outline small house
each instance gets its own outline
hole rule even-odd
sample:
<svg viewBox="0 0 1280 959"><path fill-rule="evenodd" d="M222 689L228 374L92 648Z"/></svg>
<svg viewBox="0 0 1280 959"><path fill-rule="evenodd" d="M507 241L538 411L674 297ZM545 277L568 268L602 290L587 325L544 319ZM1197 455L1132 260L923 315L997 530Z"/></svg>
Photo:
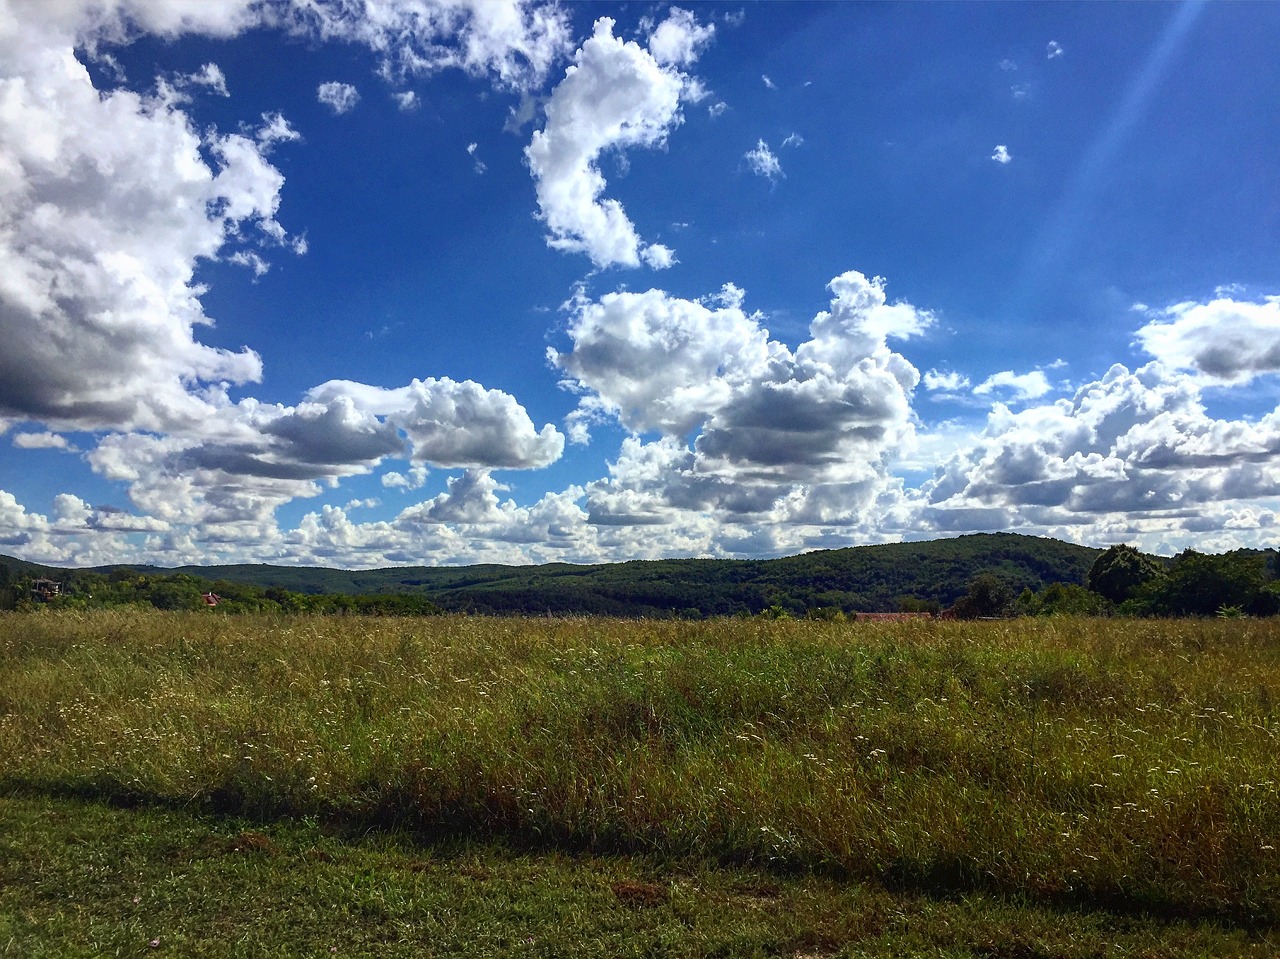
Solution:
<svg viewBox="0 0 1280 959"><path fill-rule="evenodd" d="M61 595L62 591L62 584L57 581L45 578L38 578L32 582L31 589L32 598L39 602L47 602Z"/></svg>

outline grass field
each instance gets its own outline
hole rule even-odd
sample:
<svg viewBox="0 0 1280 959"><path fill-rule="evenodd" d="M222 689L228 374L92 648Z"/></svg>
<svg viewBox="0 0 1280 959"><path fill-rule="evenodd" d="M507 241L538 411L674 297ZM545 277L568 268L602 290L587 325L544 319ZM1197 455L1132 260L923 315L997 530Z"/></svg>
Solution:
<svg viewBox="0 0 1280 959"><path fill-rule="evenodd" d="M184 955L388 954L491 955L1276 955L1280 937L1280 625L1270 621L1037 621L857 624L746 620L671 622L572 620L265 618L123 612L0 616L0 955L100 955L169 947ZM244 890L272 921L224 912L208 895L216 887Z"/></svg>

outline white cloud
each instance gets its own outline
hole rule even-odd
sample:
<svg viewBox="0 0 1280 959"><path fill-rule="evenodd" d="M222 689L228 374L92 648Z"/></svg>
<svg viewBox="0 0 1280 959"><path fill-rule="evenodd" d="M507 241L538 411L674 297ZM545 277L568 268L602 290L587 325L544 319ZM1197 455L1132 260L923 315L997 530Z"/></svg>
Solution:
<svg viewBox="0 0 1280 959"><path fill-rule="evenodd" d="M415 91L410 90L396 92L392 94L398 108L402 111L411 111L417 109L420 105L420 99L418 95Z"/></svg>
<svg viewBox="0 0 1280 959"><path fill-rule="evenodd" d="M381 482L384 487L402 489L407 491L421 488L425 484L429 471L425 466L417 465L407 471L407 475L396 471L390 471L382 475Z"/></svg>
<svg viewBox="0 0 1280 959"><path fill-rule="evenodd" d="M700 25L692 13L676 7L672 7L667 18L650 35L648 43L650 51L658 63L663 66L687 67L693 63L714 37L715 29L713 24Z"/></svg>
<svg viewBox="0 0 1280 959"><path fill-rule="evenodd" d="M1024 99L1030 95L1031 87L1030 83L1014 84L1010 89L1012 96L1016 99Z"/></svg>
<svg viewBox="0 0 1280 959"><path fill-rule="evenodd" d="M0 208L5 209L6 227L0 234L0 367L0 415L63 428L180 430L203 419L222 384L248 383L261 377L260 358L248 347L237 352L201 345L194 330L208 324L193 273L198 260L260 258L272 247L294 242L275 218L283 176L264 158L265 145L284 136L273 117L261 133L201 134L178 107L124 90L98 91L73 53L73 35L52 32L48 21L23 19L36 8L22 7L0 27ZM160 11L148 9L147 15L165 20Z"/></svg>
<svg viewBox="0 0 1280 959"><path fill-rule="evenodd" d="M928 391L936 391L955 392L967 388L970 384L970 377L955 371L943 371L932 369L923 374L922 384Z"/></svg>
<svg viewBox="0 0 1280 959"><path fill-rule="evenodd" d="M485 0L479 3L462 0L395 0L391 2L353 4L344 0L312 0L269 9L267 14L293 31L325 40L337 39L364 44L379 58L379 72L389 81L399 83L412 76L424 76L454 67L474 76L487 76L502 89L520 92L540 88L552 66L570 50L572 37L568 13L559 5L518 0Z"/></svg>
<svg viewBox="0 0 1280 959"><path fill-rule="evenodd" d="M602 151L635 147L659 147L682 120L680 104L688 83L685 75L673 67L661 65L649 51L613 36L614 21L603 17L596 22L593 35L585 41L547 104L545 129L535 132L525 154L534 177L541 218L549 228L548 246L562 250L587 254L596 266L637 266L642 262L659 269L674 262L671 249L642 242L618 200L602 198L606 183L597 163Z"/></svg>
<svg viewBox="0 0 1280 959"><path fill-rule="evenodd" d="M1117 364L1100 380L1082 386L1072 398L1015 412L997 403L978 442L950 456L924 490L928 503L920 516L936 529L968 529L979 515L1000 528L1035 528L1052 534L1100 540L1118 530L1151 548L1179 548L1197 540L1198 527L1220 529L1229 515L1242 527L1273 510L1280 477L1280 413L1274 412L1255 422L1213 419L1206 414L1196 382L1154 362L1134 373ZM1234 545L1247 541L1236 533Z"/></svg>
<svg viewBox="0 0 1280 959"><path fill-rule="evenodd" d="M793 132L784 139L782 143L783 147L798 147L804 144L804 138L797 133Z"/></svg>
<svg viewBox="0 0 1280 959"><path fill-rule="evenodd" d="M761 79L767 89L774 90L778 89L775 83L768 75L762 75Z"/></svg>
<svg viewBox="0 0 1280 959"><path fill-rule="evenodd" d="M1021 400L1036 399L1050 392L1052 388L1045 374L1040 369L1023 374L1016 374L1011 371L1002 371L990 376L972 390L977 395L988 395L1002 391L1012 399Z"/></svg>
<svg viewBox="0 0 1280 959"><path fill-rule="evenodd" d="M760 139L755 147L744 155L750 169L756 174L771 180L775 180L785 176L783 172L779 161L764 140Z"/></svg>
<svg viewBox="0 0 1280 959"><path fill-rule="evenodd" d="M317 100L331 109L336 116L347 113L354 109L360 100L360 96L356 86L338 81L329 81L320 84L317 89Z"/></svg>
<svg viewBox="0 0 1280 959"><path fill-rule="evenodd" d="M404 432L409 439L414 460L444 467L528 469L549 465L562 455L565 437L549 424L537 431L527 413L510 394L486 389L476 382L441 379L413 380L409 386L397 389L385 389L348 381L330 381L308 391L308 401L319 404L348 403L365 416L384 417L386 425Z"/></svg>
<svg viewBox="0 0 1280 959"><path fill-rule="evenodd" d="M1001 164L1008 164L1012 158L1006 146L1002 144L996 146L991 158L994 161Z"/></svg>
<svg viewBox="0 0 1280 959"><path fill-rule="evenodd" d="M220 68L214 63L207 63L198 71L188 76L188 80L193 84L206 87L215 94L225 97L230 95L226 85L226 78Z"/></svg>
<svg viewBox="0 0 1280 959"><path fill-rule="evenodd" d="M14 447L22 449L55 449L73 452L77 451L76 447L60 434L45 431L43 432L18 432L13 435L12 442Z"/></svg>
<svg viewBox="0 0 1280 959"><path fill-rule="evenodd" d="M1219 297L1207 303L1180 303L1160 312L1137 332L1137 341L1148 353L1169 367L1195 372L1207 382L1245 383L1261 375L1280 372L1280 296L1270 296L1258 303Z"/></svg>
<svg viewBox="0 0 1280 959"><path fill-rule="evenodd" d="M998 65L1000 69L1006 72L1012 72L1018 69L1016 61L1007 58L1000 61Z"/></svg>
<svg viewBox="0 0 1280 959"><path fill-rule="evenodd" d="M263 113L261 126L256 130L255 139L261 152L268 153L275 144L299 140L301 136L288 122L281 113Z"/></svg>
<svg viewBox="0 0 1280 959"><path fill-rule="evenodd" d="M888 456L912 431L908 397L919 379L914 367L886 346L886 337L916 336L932 319L905 303L887 304L882 283L851 271L831 280L832 307L813 318L809 338L794 351L769 337L759 318L742 312L742 291L731 285L704 302L679 299L660 291L607 294L598 301L580 302L568 329L572 350L548 352L551 361L571 376L570 386L585 393L580 407L590 421L609 413L634 432L661 432L658 441L629 440L609 479L587 486L588 509L595 524L638 527L677 523L704 536L701 549L711 549L720 523L736 524L744 516L782 525L847 524L898 486L884 471Z"/></svg>
<svg viewBox="0 0 1280 959"><path fill-rule="evenodd" d="M1055 40L1051 40L1047 45L1046 51L1047 53L1047 59L1055 59L1060 57L1066 52L1061 44Z"/></svg>
<svg viewBox="0 0 1280 959"><path fill-rule="evenodd" d="M708 107L708 112L711 118L716 118L720 116L726 111L728 110L728 104L723 101L717 101L716 103L712 104Z"/></svg>

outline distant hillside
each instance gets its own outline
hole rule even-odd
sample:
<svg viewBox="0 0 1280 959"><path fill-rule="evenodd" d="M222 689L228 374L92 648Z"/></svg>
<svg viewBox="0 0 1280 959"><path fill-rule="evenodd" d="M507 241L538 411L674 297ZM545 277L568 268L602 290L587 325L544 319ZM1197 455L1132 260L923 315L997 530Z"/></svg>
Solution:
<svg viewBox="0 0 1280 959"><path fill-rule="evenodd" d="M962 594L971 578L990 571L1007 581L1015 593L1029 587L1036 591L1053 582L1081 583L1100 550L1022 534L974 534L929 542L878 545L812 552L775 560L719 560L693 559L638 561L599 565L550 564L538 566L405 567L367 570L349 570L261 565L188 566L172 570L134 566L140 574L175 573L306 594L371 595L405 593L421 596L445 610L487 613L570 613L632 616L723 615L760 612L775 606L794 613L823 608L847 611L892 611L906 601L947 606ZM15 574L65 576L67 572L0 556Z"/></svg>

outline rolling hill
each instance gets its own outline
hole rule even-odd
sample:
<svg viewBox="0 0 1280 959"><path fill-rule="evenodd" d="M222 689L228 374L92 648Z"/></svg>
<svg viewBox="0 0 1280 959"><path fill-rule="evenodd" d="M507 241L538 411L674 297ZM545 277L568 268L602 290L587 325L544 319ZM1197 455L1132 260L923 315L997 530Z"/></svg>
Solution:
<svg viewBox="0 0 1280 959"><path fill-rule="evenodd" d="M444 610L497 614L579 613L629 616L724 615L759 612L774 606L793 613L822 608L851 611L890 611L909 600L946 606L960 596L973 576L990 571L1003 578L1016 593L1027 587L1037 590L1052 582L1080 583L1101 550L1020 534L992 533L925 542L887 544L818 551L773 560L675 559L595 565L552 564L529 566L406 567L360 570L260 565L185 566L174 569L134 567L139 573L154 575L175 573L308 594L374 595L403 592L423 596ZM67 572L1 557L19 575L66 576ZM114 567L92 570L104 574Z"/></svg>

